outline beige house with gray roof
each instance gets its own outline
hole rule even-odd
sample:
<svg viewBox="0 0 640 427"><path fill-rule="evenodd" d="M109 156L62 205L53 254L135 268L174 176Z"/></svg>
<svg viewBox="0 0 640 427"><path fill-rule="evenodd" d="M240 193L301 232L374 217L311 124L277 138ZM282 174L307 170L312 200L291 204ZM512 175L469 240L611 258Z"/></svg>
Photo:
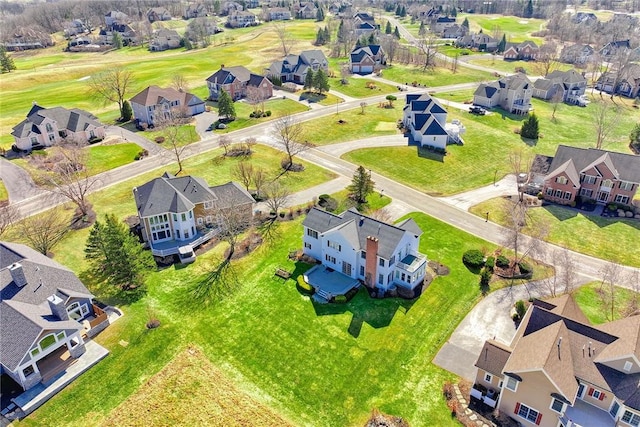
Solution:
<svg viewBox="0 0 640 427"><path fill-rule="evenodd" d="M640 316L634 316L596 326L591 325L570 294L545 301L535 300L527 311L511 343L507 345L488 340L476 362L477 374L472 397L497 408L524 426L535 425L554 427L606 426L640 426Z"/></svg>
<svg viewBox="0 0 640 427"><path fill-rule="evenodd" d="M519 73L509 76L503 77L496 81L480 84L474 93L473 104L488 108L499 107L510 113L521 114L527 114L531 108L531 100L533 89L533 85L526 75Z"/></svg>

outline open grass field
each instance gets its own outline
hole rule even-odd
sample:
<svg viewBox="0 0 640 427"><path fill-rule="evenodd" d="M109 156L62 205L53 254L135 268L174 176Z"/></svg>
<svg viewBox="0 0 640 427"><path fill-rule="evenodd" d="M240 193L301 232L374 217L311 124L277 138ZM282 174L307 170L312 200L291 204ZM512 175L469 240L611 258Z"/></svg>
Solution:
<svg viewBox="0 0 640 427"><path fill-rule="evenodd" d="M213 40L215 44L207 48L188 51L181 49L158 52L150 52L144 47L125 48L107 53L71 53L62 51L66 44L62 43L48 49L12 54L18 70L2 76L0 87L2 92L0 126L0 147L8 148L12 145L11 128L23 120L34 100L44 107L62 106L69 108L80 108L91 112L107 123L111 123L118 118L117 104L105 104L90 93L88 82L89 77L103 70L120 65L133 73L133 82L127 93L129 99L149 85L169 86L174 74L182 74L189 84L189 90L200 97L207 98L205 79L223 65L243 65L255 72L262 72L271 62L283 56L277 36L271 25L267 24L247 29L227 30L221 34L226 38ZM318 26L315 22L296 20L287 25L287 29L296 40L291 52L312 48ZM233 43L220 41L234 39Z"/></svg>
<svg viewBox="0 0 640 427"><path fill-rule="evenodd" d="M316 92L308 91L296 91L296 95L300 96L299 97L300 102L315 103L325 106L333 105L344 102L344 99L337 96L333 94L325 92L321 94Z"/></svg>
<svg viewBox="0 0 640 427"><path fill-rule="evenodd" d="M447 155L443 157L412 146L362 149L346 153L343 157L347 160L366 167L402 183L433 195L449 195L492 183L495 173L499 177L511 172L509 154L515 150L522 150L526 157L538 154L553 155L559 143L582 147L591 147L595 146L590 107L582 108L574 106L561 105L556 113L556 120L551 121L551 105L533 98L532 103L538 116L543 137L533 146L527 144L513 131L520 128L523 118L510 115L501 115L499 111L487 116L475 116L450 107L448 120L459 118L467 129L464 136L465 146L450 145L447 149ZM637 118L637 110L631 106L631 102L625 101L615 127L602 148L629 153L628 136ZM451 93L439 92L436 96L461 102L472 98L472 92ZM365 137L365 133L361 131L359 138Z"/></svg>
<svg viewBox="0 0 640 427"><path fill-rule="evenodd" d="M375 136L393 135L398 133L397 122L402 116L402 104L400 100L393 103L394 108L381 108L376 104L365 107L365 114L361 114L361 108L344 111L340 111L337 115L333 114L309 121L303 123L304 139L316 145L324 145ZM344 123L338 123L341 119Z"/></svg>
<svg viewBox="0 0 640 427"><path fill-rule="evenodd" d="M331 89L348 96L355 98L363 98L378 95L398 92L397 87L371 79L352 76L348 78L348 84L346 85L341 84L340 77L334 77L329 79ZM367 87L367 84L372 82L374 83L374 87Z"/></svg>
<svg viewBox="0 0 640 427"><path fill-rule="evenodd" d="M106 426L120 425L139 426L211 425L218 426L290 426L294 425L257 400L245 391L238 388L236 379L230 377L213 365L198 347L190 347L180 353L159 372L152 377L131 396L114 410L101 425Z"/></svg>
<svg viewBox="0 0 640 427"><path fill-rule="evenodd" d="M636 220L620 219L611 219L598 216L592 216L586 215L577 210L550 204L542 207L531 208L529 212L534 223L544 223L550 227L550 233L546 240L562 247L596 257L606 259L626 265L640 267L640 259L637 252L640 239L640 222ZM469 210L477 216L483 217L486 212L491 212L491 221L502 225L506 224L506 217L502 208L502 199L498 198L480 203ZM526 229L524 233L532 233L531 229Z"/></svg>
<svg viewBox="0 0 640 427"><path fill-rule="evenodd" d="M94 145L85 148L88 152L87 167L90 175L95 175L130 163L135 161L135 156L142 150L136 143L118 143L120 144ZM33 165L28 157L12 160L14 163L26 170L33 176L38 172L37 167ZM47 156L49 151L46 150L37 152L34 156Z"/></svg>
<svg viewBox="0 0 640 427"><path fill-rule="evenodd" d="M576 290L574 295L577 302L591 323L596 324L601 324L613 320L617 320L625 316L625 312L629 305L640 298L639 294L628 289L618 287L614 287L614 316L611 320L611 310L609 304L608 309L603 306L601 297L599 291L601 283L596 281L587 284Z"/></svg>
<svg viewBox="0 0 640 427"><path fill-rule="evenodd" d="M300 426L362 425L373 407L405 418L414 426L455 426L441 394L442 383L454 376L430 363L440 347L480 296L477 277L461 265L461 256L466 249L494 246L422 214L411 214L423 230L430 230L423 235L420 250L451 268L451 274L436 279L420 298L414 301L396 299L372 300L364 290L346 305L317 306L297 291L294 281L275 278L273 273L278 266L290 269L295 277L309 267L287 260L290 249L300 247L301 220L283 223L277 241L259 248L234 264L238 277L237 288L227 297L205 307L192 298L191 291L221 251L216 249L198 257L195 263L186 267L168 268L148 275L148 296L132 304L119 303L126 315L96 338L110 350L110 355L18 425L43 425L54 419L60 425L107 422L113 411L125 402L123 409L139 401L144 407L163 408L183 407L182 385L177 384L161 396L146 387L147 381L160 381L156 374L189 344L200 347L207 358L237 389L248 390L255 399L292 423ZM86 267L81 253L84 242L68 237L57 249L57 253L75 253L72 267L80 274ZM161 327L147 331L144 325L151 317L159 318ZM88 283L98 297L111 293ZM193 406L190 411L196 413L201 408ZM144 394L148 402L138 400ZM72 261L66 256L59 261Z"/></svg>
<svg viewBox="0 0 640 427"><path fill-rule="evenodd" d="M382 74L384 78L403 84L410 84L414 81L424 86L439 86L456 84L460 83L477 82L489 80L494 76L490 73L471 69L458 66L457 71L455 74L448 68L443 68L439 67L432 70L424 71L421 67L407 66L395 64L383 70Z"/></svg>
<svg viewBox="0 0 640 427"><path fill-rule="evenodd" d="M473 14L459 14L457 19L461 23L466 17L469 21L471 31L476 32L482 31L490 35L496 33L500 34L505 33L507 37L507 42L521 42L527 40L532 40L539 44L544 40L533 36L531 34L538 31L544 27L545 20L539 19L528 19L512 16Z"/></svg>
<svg viewBox="0 0 640 427"><path fill-rule="evenodd" d="M196 130L194 125L183 125L178 128L176 139L177 139L177 146L182 146L199 141L200 138ZM154 142L157 137L165 137L165 143L164 141L165 148L171 148L171 144L167 140L167 131L162 129L158 130L149 130L142 132L137 133Z"/></svg>
<svg viewBox="0 0 640 427"><path fill-rule="evenodd" d="M4 201L8 200L8 193L6 188L1 179L0 182L0 203Z"/></svg>
<svg viewBox="0 0 640 427"><path fill-rule="evenodd" d="M484 58L471 59L467 62L471 64L487 67L497 70L504 73L514 73L517 68L523 68L529 76L541 75L540 68L536 69L536 63L533 61L524 61L520 60L516 61L505 61L499 58L484 57ZM575 68L569 64L558 64L557 70L565 71Z"/></svg>
<svg viewBox="0 0 640 427"><path fill-rule="evenodd" d="M227 128L223 130L215 130L216 133L227 133L279 118L288 114L293 114L309 110L309 107L290 99L281 99L270 99L264 103L264 107L265 111L269 110L272 114L268 117L255 118L251 118L250 114L254 111L254 107L248 103L243 101L238 101L234 103L235 111L237 116L235 120L227 124ZM213 109L217 111L217 103L213 102L206 103L212 106Z"/></svg>

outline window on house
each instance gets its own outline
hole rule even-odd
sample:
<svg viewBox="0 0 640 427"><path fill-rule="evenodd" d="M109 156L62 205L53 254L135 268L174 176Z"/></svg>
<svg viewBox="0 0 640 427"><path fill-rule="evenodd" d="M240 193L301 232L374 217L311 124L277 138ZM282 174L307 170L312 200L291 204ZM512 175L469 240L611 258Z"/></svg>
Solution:
<svg viewBox="0 0 640 427"><path fill-rule="evenodd" d="M593 190L589 189L584 189L584 188L580 190L580 195L583 196L591 198L593 194Z"/></svg>
<svg viewBox="0 0 640 427"><path fill-rule="evenodd" d="M555 181L555 182L563 185L567 183L568 180L567 179L565 176L558 176Z"/></svg>
<svg viewBox="0 0 640 427"><path fill-rule="evenodd" d="M364 276L365 274L365 268L364 266L360 266L360 276Z"/></svg>
<svg viewBox="0 0 640 427"><path fill-rule="evenodd" d="M557 198L561 198L562 196L562 191L560 190L555 190L555 197Z"/></svg>
<svg viewBox="0 0 640 427"><path fill-rule="evenodd" d="M585 175L583 177L583 183L588 184L595 184L597 178L595 176Z"/></svg>
<svg viewBox="0 0 640 427"><path fill-rule="evenodd" d="M561 414L564 406L564 403L561 401L555 398L552 398L552 402L550 408L551 409L556 412Z"/></svg>
<svg viewBox="0 0 640 427"><path fill-rule="evenodd" d="M329 247L340 252L341 250L341 245L335 242L329 240L327 241L328 247Z"/></svg>
<svg viewBox="0 0 640 427"><path fill-rule="evenodd" d="M628 410L625 410L625 411L621 419L624 422L635 427L638 427L640 424L640 415L639 415Z"/></svg>
<svg viewBox="0 0 640 427"><path fill-rule="evenodd" d="M62 331L57 334L56 335L56 339L57 341L62 340L66 339L65 338L65 333L66 332Z"/></svg>
<svg viewBox="0 0 640 427"><path fill-rule="evenodd" d="M213 216L209 215L205 217L205 220L206 224L211 224L212 222L212 217Z"/></svg>
<svg viewBox="0 0 640 427"><path fill-rule="evenodd" d="M361 251L361 258L364 259L366 258L366 251Z"/></svg>
<svg viewBox="0 0 640 427"><path fill-rule="evenodd" d="M189 217L190 219L193 218L193 211L189 211Z"/></svg>
<svg viewBox="0 0 640 427"><path fill-rule="evenodd" d="M173 216L173 220L176 221L178 220L177 214L174 213Z"/></svg>
<svg viewBox="0 0 640 427"><path fill-rule="evenodd" d="M35 373L33 365L30 365L23 369L23 374L25 378L29 377L31 375Z"/></svg>
<svg viewBox="0 0 640 427"><path fill-rule="evenodd" d="M305 242L305 248L310 249L311 249L311 244L307 242Z"/></svg>
<svg viewBox="0 0 640 427"><path fill-rule="evenodd" d="M508 377L507 379L506 388L510 390L515 392L517 389L518 381L515 379L511 377Z"/></svg>
<svg viewBox="0 0 640 427"><path fill-rule="evenodd" d="M52 134L49 134L48 137L49 141L51 142L55 141L55 136L52 132Z"/></svg>
<svg viewBox="0 0 640 427"><path fill-rule="evenodd" d="M500 380L499 383L499 389L502 389L503 387L503 382L504 384L503 380Z"/></svg>
<svg viewBox="0 0 640 427"><path fill-rule="evenodd" d="M186 215L187 214L183 213L181 215L181 221L184 221L182 222L186 221Z"/></svg>
<svg viewBox="0 0 640 427"><path fill-rule="evenodd" d="M184 238L187 239L189 238L189 231L184 231Z"/></svg>
<svg viewBox="0 0 640 427"><path fill-rule="evenodd" d="M627 191L629 191L633 189L634 184L630 182L620 181L619 186L620 189Z"/></svg>
<svg viewBox="0 0 640 427"><path fill-rule="evenodd" d="M36 357L40 352L39 348L35 348L33 349L32 349L30 353L32 357Z"/></svg>
<svg viewBox="0 0 640 427"><path fill-rule="evenodd" d="M629 197L624 195L619 195L619 194L615 196L615 202L624 204L628 204L629 200Z"/></svg>
<svg viewBox="0 0 640 427"><path fill-rule="evenodd" d="M599 390L598 390L594 388L589 388L588 393L588 395L598 400L604 400L605 394Z"/></svg>
<svg viewBox="0 0 640 427"><path fill-rule="evenodd" d="M537 411L521 403L517 403L515 413L520 417L526 420L534 423L539 425L541 418L541 414Z"/></svg>
<svg viewBox="0 0 640 427"><path fill-rule="evenodd" d="M213 201L205 201L204 204L204 209L212 209L213 207Z"/></svg>
<svg viewBox="0 0 640 427"><path fill-rule="evenodd" d="M547 196L553 196L553 189L551 188L547 188L546 193Z"/></svg>
<svg viewBox="0 0 640 427"><path fill-rule="evenodd" d="M609 411L609 414L615 419L620 408L620 404L616 401L614 401Z"/></svg>
<svg viewBox="0 0 640 427"><path fill-rule="evenodd" d="M379 258L379 266L384 267L385 267L385 260L383 258Z"/></svg>
<svg viewBox="0 0 640 427"><path fill-rule="evenodd" d="M383 274L379 274L378 279L378 283L380 284L384 284L384 278Z"/></svg>
<svg viewBox="0 0 640 427"><path fill-rule="evenodd" d="M632 362L628 361L626 361L623 369L625 370L623 371L629 372L631 369L633 365Z"/></svg>
<svg viewBox="0 0 640 427"><path fill-rule="evenodd" d="M568 200L571 199L571 194L572 196L571 192L565 192L564 195L564 199Z"/></svg>
<svg viewBox="0 0 640 427"><path fill-rule="evenodd" d="M197 225L202 225L203 223L203 219L202 217L198 217L197 220Z"/></svg>
<svg viewBox="0 0 640 427"><path fill-rule="evenodd" d="M39 343L39 347L43 350L44 350L52 345L56 342L56 337L52 334L50 334L43 338Z"/></svg>
<svg viewBox="0 0 640 427"><path fill-rule="evenodd" d="M94 130L90 130L90 138L92 138L92 139L96 137L95 132Z"/></svg>
<svg viewBox="0 0 640 427"><path fill-rule="evenodd" d="M486 373L484 378L485 382L491 383L492 382L492 378L493 378L491 374L487 373Z"/></svg>
<svg viewBox="0 0 640 427"><path fill-rule="evenodd" d="M48 132L52 132L53 130L53 128L51 124L49 123L47 123L46 126L46 131Z"/></svg>
<svg viewBox="0 0 640 427"><path fill-rule="evenodd" d="M605 187L609 188L613 187L613 181L609 179L607 179L602 182L601 187Z"/></svg>
<svg viewBox="0 0 640 427"><path fill-rule="evenodd" d="M33 145L37 145L38 143L38 141L36 137L31 137L31 144Z"/></svg>
<svg viewBox="0 0 640 427"><path fill-rule="evenodd" d="M328 262L335 264L336 262L336 261L335 257L331 256L327 254L326 256L325 254L325 260Z"/></svg>

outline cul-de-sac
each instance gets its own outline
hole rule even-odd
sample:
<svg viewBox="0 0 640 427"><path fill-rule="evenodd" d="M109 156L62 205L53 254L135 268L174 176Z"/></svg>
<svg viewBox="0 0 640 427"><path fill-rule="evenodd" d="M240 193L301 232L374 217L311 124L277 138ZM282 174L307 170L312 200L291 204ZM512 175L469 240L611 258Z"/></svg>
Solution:
<svg viewBox="0 0 640 427"><path fill-rule="evenodd" d="M3 0L0 5L0 426L209 426L402 427L451 426L640 427L640 0Z"/></svg>

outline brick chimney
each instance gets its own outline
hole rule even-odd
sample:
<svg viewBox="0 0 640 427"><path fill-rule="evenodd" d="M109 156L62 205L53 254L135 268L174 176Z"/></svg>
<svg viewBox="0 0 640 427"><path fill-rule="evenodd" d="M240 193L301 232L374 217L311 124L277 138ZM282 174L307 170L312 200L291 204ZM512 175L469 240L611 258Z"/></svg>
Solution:
<svg viewBox="0 0 640 427"><path fill-rule="evenodd" d="M22 287L26 285L27 281L22 265L19 263L13 263L9 268L10 273L13 281L18 287Z"/></svg>
<svg viewBox="0 0 640 427"><path fill-rule="evenodd" d="M378 242L379 244L378 238L371 236L367 236L366 247L365 270L365 285L372 288L375 287L376 282L377 278L377 262Z"/></svg>
<svg viewBox="0 0 640 427"><path fill-rule="evenodd" d="M51 310L53 314L61 320L69 320L69 318L64 302L61 298L54 294L47 298L47 301Z"/></svg>

